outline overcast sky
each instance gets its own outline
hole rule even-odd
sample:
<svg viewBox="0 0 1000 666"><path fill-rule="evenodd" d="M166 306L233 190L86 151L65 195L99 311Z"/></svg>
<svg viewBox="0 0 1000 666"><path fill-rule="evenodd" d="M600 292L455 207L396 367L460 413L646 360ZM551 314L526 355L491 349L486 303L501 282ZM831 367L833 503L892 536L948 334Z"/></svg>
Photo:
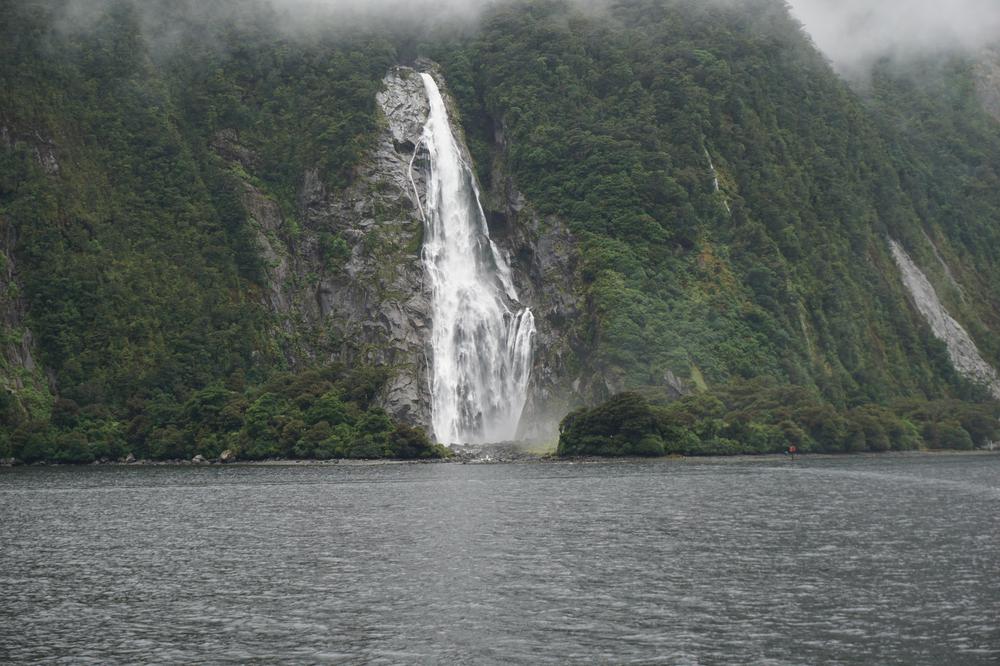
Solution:
<svg viewBox="0 0 1000 666"><path fill-rule="evenodd" d="M794 12L812 36L817 46L845 73L857 71L873 59L886 54L903 58L945 50L973 51L1000 40L1000 0L789 0Z"/></svg>

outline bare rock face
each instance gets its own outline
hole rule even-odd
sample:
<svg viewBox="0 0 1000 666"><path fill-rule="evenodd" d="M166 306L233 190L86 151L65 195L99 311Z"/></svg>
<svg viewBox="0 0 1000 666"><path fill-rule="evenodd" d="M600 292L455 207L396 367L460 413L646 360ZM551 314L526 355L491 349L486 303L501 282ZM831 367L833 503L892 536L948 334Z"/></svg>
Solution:
<svg viewBox="0 0 1000 666"><path fill-rule="evenodd" d="M524 296L531 305L535 315L536 335L531 383L519 434L526 439L550 439L557 433L558 422L570 408L582 401L580 393L572 389L572 379L580 370L579 343L574 325L583 319L586 305L581 298L577 242L564 223L556 218L541 218L527 206L517 210L512 205L507 210L514 234L503 245L508 245L516 282L525 285ZM507 201L512 204L523 202L523 198L516 192Z"/></svg>
<svg viewBox="0 0 1000 666"><path fill-rule="evenodd" d="M422 196L426 188L426 149L420 141L430 108L419 71L397 66L386 75L376 99L383 120L373 149L357 168L351 185L342 191L329 192L317 170L306 170L298 196L295 222L287 220L274 200L244 178L241 195L266 265L268 289L264 299L276 317L275 333L290 364L334 362L375 364L389 369L390 376L380 401L398 419L425 426L430 424L428 369L432 320L429 288L420 255L423 236ZM502 169L506 148L502 131L497 130L495 175L488 190L480 189L493 240L509 258L515 284L524 304L533 309L537 330L532 378L520 435L529 438L552 437L565 411L606 389L583 365L579 326L585 315L576 241L562 220L538 216ZM213 141L215 151L239 171L253 173L260 160L241 144L235 131L220 132ZM436 64L423 60L416 65L435 76L453 118L459 117ZM459 144L470 161L460 127L452 126Z"/></svg>
<svg viewBox="0 0 1000 666"><path fill-rule="evenodd" d="M430 109L421 79L414 70L402 67L391 70L384 80L384 89L376 98L386 122L371 157L363 162L354 184L338 198L330 199L319 184L307 182L302 194L306 225L331 225L350 246L350 258L341 274L329 276L318 284L315 297L320 316L338 323L346 353L366 362L389 367L392 373L383 396L383 407L399 418L426 426L430 421L430 400L427 379L427 344L430 337L430 302L420 255L424 227L418 195L425 188L419 169L410 169L415 157L420 159L418 144Z"/></svg>
<svg viewBox="0 0 1000 666"><path fill-rule="evenodd" d="M398 418L425 426L429 421L429 398L426 375L426 345L429 338L430 306L420 257L423 223L416 191L423 191L421 169L409 169L412 161L420 158L419 144L429 108L422 81L415 70L399 66L388 73L377 99L383 122L374 148L357 169L352 184L343 191L329 192L316 169L306 170L298 196L295 222L287 219L276 201L244 178L241 199L255 232L267 275L266 304L276 316L275 334L290 365L335 362L373 364L390 368L390 377L381 400L385 409ZM250 174L259 164L258 156L240 144L238 134L229 130L218 133L212 142L217 155Z"/></svg>
<svg viewBox="0 0 1000 666"><path fill-rule="evenodd" d="M898 242L889 238L891 251L899 269L902 280L917 309L926 321L936 337L945 343L950 358L958 373L975 383L985 386L1000 401L1000 374L983 357L968 332L949 314L931 283Z"/></svg>
<svg viewBox="0 0 1000 666"><path fill-rule="evenodd" d="M392 139L394 151L398 154L413 154L422 134L430 110L428 101L421 78L416 70L406 67L398 67L389 72L384 80L385 88L375 97L388 123L388 131Z"/></svg>

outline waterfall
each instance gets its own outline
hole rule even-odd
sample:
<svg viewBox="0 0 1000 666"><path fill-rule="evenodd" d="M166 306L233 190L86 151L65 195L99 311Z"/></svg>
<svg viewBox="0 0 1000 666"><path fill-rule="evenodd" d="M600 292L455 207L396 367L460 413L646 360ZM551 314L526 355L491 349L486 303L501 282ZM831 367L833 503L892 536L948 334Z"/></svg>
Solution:
<svg viewBox="0 0 1000 666"><path fill-rule="evenodd" d="M718 194L721 193L720 184L717 171L710 154L706 148L703 148L713 180L713 192ZM730 206L724 194L722 194L722 202L728 214L732 213Z"/></svg>
<svg viewBox="0 0 1000 666"><path fill-rule="evenodd" d="M436 438L444 443L484 443L514 440L525 403L533 356L534 320L531 310L519 304L507 258L491 240L472 170L464 158L451 128L446 107L435 80L427 73L421 74L431 109L421 138L429 156L425 200L422 209L425 231L422 256L431 287L432 320L430 374L432 425Z"/></svg>

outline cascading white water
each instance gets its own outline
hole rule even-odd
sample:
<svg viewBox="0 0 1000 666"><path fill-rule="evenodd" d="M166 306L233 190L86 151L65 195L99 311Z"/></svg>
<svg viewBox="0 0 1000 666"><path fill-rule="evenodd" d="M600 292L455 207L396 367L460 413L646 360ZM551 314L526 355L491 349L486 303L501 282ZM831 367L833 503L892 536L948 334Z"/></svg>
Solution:
<svg viewBox="0 0 1000 666"><path fill-rule="evenodd" d="M421 139L429 156L424 213L425 229L423 260L432 289L432 330L430 387L434 435L441 442L487 443L514 440L525 402L533 355L534 319L530 309L520 305L512 282L509 262L491 240L472 170L463 158L450 124L445 104L434 78L424 72L422 77L431 108Z"/></svg>

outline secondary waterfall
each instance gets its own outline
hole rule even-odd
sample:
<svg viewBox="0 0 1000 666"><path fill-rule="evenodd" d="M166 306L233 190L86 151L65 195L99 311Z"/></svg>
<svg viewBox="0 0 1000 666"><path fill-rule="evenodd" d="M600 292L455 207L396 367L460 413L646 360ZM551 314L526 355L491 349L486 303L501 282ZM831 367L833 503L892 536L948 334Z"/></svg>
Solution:
<svg viewBox="0 0 1000 666"><path fill-rule="evenodd" d="M534 319L531 310L519 304L508 261L490 238L475 179L451 129L446 107L435 80L425 72L422 77L431 108L422 136L429 158L425 203L423 209L425 232L422 257L432 291L432 326L430 386L433 431L438 441L479 443L514 440L525 401L533 355Z"/></svg>

